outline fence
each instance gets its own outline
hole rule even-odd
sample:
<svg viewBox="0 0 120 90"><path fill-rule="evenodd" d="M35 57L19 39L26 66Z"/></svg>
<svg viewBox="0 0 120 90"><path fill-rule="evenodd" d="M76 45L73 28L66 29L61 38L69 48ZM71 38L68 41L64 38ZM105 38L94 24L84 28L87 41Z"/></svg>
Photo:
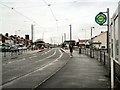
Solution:
<svg viewBox="0 0 120 90"><path fill-rule="evenodd" d="M79 52L86 55L92 57L90 58L95 58L96 59L100 62L107 68L108 72L108 76L110 77L110 69L111 71L110 66L111 68L110 63L110 59L108 57L108 53L104 50L97 50L93 49L91 50L88 48L81 48L83 49L79 49ZM114 70L114 75L115 83L115 87L116 87L120 88L120 64L115 61L117 60L113 60L114 62L114 68L113 66Z"/></svg>
<svg viewBox="0 0 120 90"><path fill-rule="evenodd" d="M110 61L108 59L108 55L106 51L98 50L93 49L91 50L88 48L82 48L81 51L81 53L91 57L92 58L94 58L101 62L105 67L107 67L108 70L110 68L109 64L110 66ZM91 54L90 55L90 53L91 53Z"/></svg>
<svg viewBox="0 0 120 90"><path fill-rule="evenodd" d="M15 50L10 50L4 49L0 51L2 55L2 60L4 60L13 59L18 57L18 55L22 55L23 53L27 52L27 49L21 49L17 50L19 49Z"/></svg>

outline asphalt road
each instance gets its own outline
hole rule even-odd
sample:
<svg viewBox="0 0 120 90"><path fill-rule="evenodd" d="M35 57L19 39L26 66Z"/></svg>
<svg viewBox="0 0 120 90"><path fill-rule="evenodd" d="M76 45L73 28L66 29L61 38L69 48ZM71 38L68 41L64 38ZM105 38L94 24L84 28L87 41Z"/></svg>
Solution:
<svg viewBox="0 0 120 90"><path fill-rule="evenodd" d="M66 64L70 57L69 56L67 53L61 51L60 48L55 48L53 49L47 49L41 52L38 52L26 55L21 56L21 58L16 59L8 61L2 64L2 86L3 90L6 88L28 88L32 89L39 85L39 84L43 82L53 74Z"/></svg>

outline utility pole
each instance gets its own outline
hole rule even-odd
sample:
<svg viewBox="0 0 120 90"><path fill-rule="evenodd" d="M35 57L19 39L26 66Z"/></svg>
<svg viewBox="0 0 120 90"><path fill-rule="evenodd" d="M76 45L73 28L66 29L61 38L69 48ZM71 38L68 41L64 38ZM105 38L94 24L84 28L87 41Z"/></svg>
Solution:
<svg viewBox="0 0 120 90"><path fill-rule="evenodd" d="M108 56L110 54L109 45L109 8L107 8L107 20L108 18L107 23L107 50Z"/></svg>
<svg viewBox="0 0 120 90"><path fill-rule="evenodd" d="M62 44L63 42L63 34L62 36Z"/></svg>
<svg viewBox="0 0 120 90"><path fill-rule="evenodd" d="M64 41L66 41L66 33L64 33Z"/></svg>
<svg viewBox="0 0 120 90"><path fill-rule="evenodd" d="M92 43L93 45L92 40L92 29L96 27L91 27L91 35L90 46L90 56L92 59L92 52L93 46Z"/></svg>
<svg viewBox="0 0 120 90"><path fill-rule="evenodd" d="M110 44L109 46L110 42L109 38L110 40L109 35L110 28L109 24L110 26L109 17L109 8L107 8L107 20L108 18L107 23L107 49L108 57L109 65L108 70L109 76L111 76L111 87L113 90L114 86L114 81L115 83L114 78L115 78L114 75L114 70L115 66L114 65L114 61L110 59ZM111 72L111 75L110 74Z"/></svg>
<svg viewBox="0 0 120 90"><path fill-rule="evenodd" d="M110 26L109 17L109 9L108 7L106 12L101 12L96 16L95 20L99 25L103 26L107 26L107 40L106 38L107 43L107 47L108 61L109 62L108 69L108 75L111 76L111 88L114 88L114 67L115 69L114 65L114 61L112 59L111 61L110 54L110 42L109 38L110 40L109 35L109 30ZM107 15L107 19L106 17L106 15L104 13L108 14ZM107 20L107 24L104 24L106 21ZM101 16L103 18L101 21Z"/></svg>
<svg viewBox="0 0 120 90"><path fill-rule="evenodd" d="M33 24L31 24L31 39L32 51L33 49Z"/></svg>
<svg viewBox="0 0 120 90"><path fill-rule="evenodd" d="M72 39L72 27L70 23L70 42Z"/></svg>

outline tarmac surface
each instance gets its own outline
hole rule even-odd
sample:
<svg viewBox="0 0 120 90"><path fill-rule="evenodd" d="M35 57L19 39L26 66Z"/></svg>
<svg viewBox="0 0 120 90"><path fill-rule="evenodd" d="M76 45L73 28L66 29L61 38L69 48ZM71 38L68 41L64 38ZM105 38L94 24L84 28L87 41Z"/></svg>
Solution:
<svg viewBox="0 0 120 90"><path fill-rule="evenodd" d="M107 72L106 68L98 61L97 60L81 54L77 54L79 53L76 51L74 51L73 56L74 57L71 57L67 64L58 72L46 82L37 88L110 88L110 79L107 77L106 77L108 73ZM69 55L69 51L67 50L66 51Z"/></svg>

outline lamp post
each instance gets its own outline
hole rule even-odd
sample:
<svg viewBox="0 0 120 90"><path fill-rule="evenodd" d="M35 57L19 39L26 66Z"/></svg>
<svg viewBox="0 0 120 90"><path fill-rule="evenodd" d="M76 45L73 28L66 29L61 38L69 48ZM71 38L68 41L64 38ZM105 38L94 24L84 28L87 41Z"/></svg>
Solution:
<svg viewBox="0 0 120 90"><path fill-rule="evenodd" d="M70 25L70 42L72 39L72 28L70 23L69 27Z"/></svg>
<svg viewBox="0 0 120 90"><path fill-rule="evenodd" d="M33 34L34 26L35 25L31 24L31 39L32 51L33 49L33 36L34 32Z"/></svg>
<svg viewBox="0 0 120 90"><path fill-rule="evenodd" d="M81 29L85 31L85 47L86 45L86 29Z"/></svg>
<svg viewBox="0 0 120 90"><path fill-rule="evenodd" d="M96 16L95 20L99 25L103 26L107 26L107 41L106 39L107 43L107 47L108 59L108 64L109 62L108 67L108 75L110 76L111 76L111 88L114 88L114 81L115 83L114 78L114 65L113 60L110 59L110 45L109 47L110 43L110 42L109 38L110 40L109 35L110 24L109 17L109 9L108 7L106 12L105 12L101 12ZM108 15L106 17L105 13ZM107 22L105 25L104 23L107 21ZM102 21L101 19L102 16ZM111 74L111 75L110 75L110 74Z"/></svg>
<svg viewBox="0 0 120 90"><path fill-rule="evenodd" d="M66 33L64 33L64 41L66 41Z"/></svg>
<svg viewBox="0 0 120 90"><path fill-rule="evenodd" d="M63 42L63 34L62 36L62 44Z"/></svg>
<svg viewBox="0 0 120 90"><path fill-rule="evenodd" d="M93 47L92 42L92 30L96 27L91 27L91 35L90 46L90 56L92 59L92 51Z"/></svg>

